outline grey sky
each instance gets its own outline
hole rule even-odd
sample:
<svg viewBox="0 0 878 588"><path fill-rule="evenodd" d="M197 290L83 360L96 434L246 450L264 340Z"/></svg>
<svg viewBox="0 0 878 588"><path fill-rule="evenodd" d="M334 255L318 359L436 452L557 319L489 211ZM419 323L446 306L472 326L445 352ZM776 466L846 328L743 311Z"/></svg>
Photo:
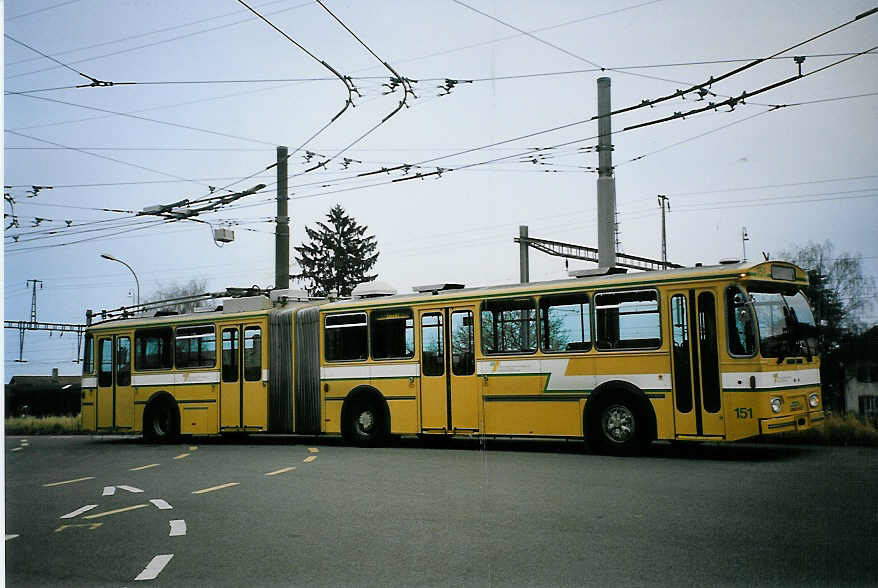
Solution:
<svg viewBox="0 0 878 588"><path fill-rule="evenodd" d="M872 7L869 2L712 2L677 0L495 2L466 0L469 5L557 46L547 45L451 0L327 2L329 8L399 74L414 80L415 100L326 168L291 179L292 244L300 243L304 230L337 202L378 237L380 278L404 292L416 284L455 281L473 285L518 281L517 225L528 224L532 236L596 246L594 153L577 151L595 144L595 122L424 164L453 168L568 142L537 166L520 157L395 184L402 172L355 178L358 173L423 161L589 118L596 113L596 77L611 76L613 107L633 105L724 73L743 63L672 64L763 57L847 21ZM44 321L83 322L85 309L113 308L129 302L134 280L126 268L98 257L106 251L135 267L146 297L160 285L204 277L210 289L273 283L273 172L235 185L235 190L266 182L270 192L242 199L204 221L236 220L236 242L215 248L204 224L175 223L104 238L95 221L145 223L124 213L102 213L88 208L131 210L196 197L272 164L275 144L296 148L340 111L348 92L321 65L233 0L98 0L10 0L5 3L5 33L98 80L148 82L314 78L321 81L207 84L161 84L72 89L4 96L5 128L4 140L4 185L10 185L21 227L4 233L4 317L26 320L31 305L26 279L42 279L37 318ZM704 105L691 95L613 118L621 251L651 257L660 257L658 192L670 195L669 258L684 265L741 256L741 226L749 229L748 258L828 238L839 252L862 253L869 274L878 274L875 222L878 217L878 95L768 110L771 106L878 92L878 55L864 55L729 108L626 132L622 128ZM334 155L396 108L402 93L382 94L390 73L316 3L299 0L254 0L252 5L314 55L353 80L363 96L307 147L322 155ZM715 85L716 101L785 79L798 71L791 55L806 55L803 74L845 57L878 44L877 14ZM74 372L75 337L29 333L24 347L29 364L17 364L17 332L6 331L4 378L20 373ZM87 80L7 38L4 46L6 92L77 85ZM532 280L563 278L564 260L532 253ZM595 69L589 62L608 68L654 65L661 67L503 79L512 76ZM142 167L194 180L79 187L64 185L162 181L173 179ZM41 98L161 120L164 124L52 102ZM447 96L438 96L443 79L477 81L457 84ZM290 159L291 176L308 167L297 154ZM59 237L34 240L45 228L58 228ZM29 185L56 186L27 199ZM132 166L56 146L81 148ZM34 217L52 219L33 229ZM341 157L356 159L345 171ZM88 238L78 245L48 247Z"/></svg>

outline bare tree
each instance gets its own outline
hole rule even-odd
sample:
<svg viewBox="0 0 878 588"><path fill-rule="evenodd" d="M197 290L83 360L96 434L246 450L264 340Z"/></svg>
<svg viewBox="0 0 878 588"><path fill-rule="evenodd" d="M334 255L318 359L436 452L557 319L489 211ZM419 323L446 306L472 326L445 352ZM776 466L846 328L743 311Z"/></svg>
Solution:
<svg viewBox="0 0 878 588"><path fill-rule="evenodd" d="M160 285L153 295L148 298L147 302L154 302L204 294L207 290L207 280L194 278L185 283L173 283L169 285ZM194 311L203 305L205 301L184 301L161 306L161 310L169 310L176 311L180 313L189 313Z"/></svg>

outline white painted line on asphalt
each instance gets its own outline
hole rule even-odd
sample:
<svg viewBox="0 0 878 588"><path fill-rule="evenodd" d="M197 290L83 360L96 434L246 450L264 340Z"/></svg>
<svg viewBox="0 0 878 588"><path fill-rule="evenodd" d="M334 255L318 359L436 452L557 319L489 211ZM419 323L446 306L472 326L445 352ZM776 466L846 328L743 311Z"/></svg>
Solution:
<svg viewBox="0 0 878 588"><path fill-rule="evenodd" d="M29 441L25 439L22 439L20 442L22 446L27 446L29 445Z"/></svg>
<svg viewBox="0 0 878 588"><path fill-rule="evenodd" d="M118 485L119 490L120 489L125 490L131 493L141 493L144 491L138 488L126 485Z"/></svg>
<svg viewBox="0 0 878 588"><path fill-rule="evenodd" d="M190 446L189 449L189 451L194 451L198 450L198 446Z"/></svg>
<svg viewBox="0 0 878 588"><path fill-rule="evenodd" d="M270 472L266 473L265 476L272 476L288 472L296 469L295 466L291 466L293 467L288 467L280 469Z"/></svg>
<svg viewBox="0 0 878 588"><path fill-rule="evenodd" d="M317 448L308 448L308 451L312 453L319 453L319 449Z"/></svg>
<svg viewBox="0 0 878 588"><path fill-rule="evenodd" d="M169 536L182 536L186 535L187 529L185 520L170 520L169 523L170 527L170 531Z"/></svg>
<svg viewBox="0 0 878 588"><path fill-rule="evenodd" d="M114 495L116 491L116 487L114 486L107 486L105 487L104 487L102 492L102 496L110 496Z"/></svg>
<svg viewBox="0 0 878 588"><path fill-rule="evenodd" d="M10 535L5 535L5 541L7 541L16 538L20 536L19 534L12 534Z"/></svg>
<svg viewBox="0 0 878 588"><path fill-rule="evenodd" d="M306 457L303 461L303 462L308 463L313 461L317 458L316 457L315 455L313 455Z"/></svg>
<svg viewBox="0 0 878 588"><path fill-rule="evenodd" d="M155 579L169 562L173 558L173 554L167 554L165 555L158 555L153 558L146 567L135 579L135 581L150 580Z"/></svg>
<svg viewBox="0 0 878 588"><path fill-rule="evenodd" d="M239 485L240 484L236 482L233 482L220 485L199 490L191 492L194 494L202 494L222 489Z"/></svg>
<svg viewBox="0 0 878 588"><path fill-rule="evenodd" d="M16 451L20 451L24 448L21 446L13 448L10 450L14 452Z"/></svg>
<svg viewBox="0 0 878 588"><path fill-rule="evenodd" d="M86 505L76 510L61 516L60 519L66 519L73 518L83 513L93 509L97 507L97 504L89 504L91 505Z"/></svg>
<svg viewBox="0 0 878 588"><path fill-rule="evenodd" d="M98 518L110 515L138 509L149 506L145 503L140 504L122 508L109 511L106 511L90 515L87 515L82 518L86 519L91 519Z"/></svg>
<svg viewBox="0 0 878 588"><path fill-rule="evenodd" d="M147 469L159 466L161 464L155 463L151 464L149 464L142 466L132 468L131 467L129 471L138 471Z"/></svg>
<svg viewBox="0 0 878 588"><path fill-rule="evenodd" d="M162 499L151 499L150 502L158 508L163 510L174 509L169 503Z"/></svg>
<svg viewBox="0 0 878 588"><path fill-rule="evenodd" d="M75 483L88 480L94 479L94 477L84 477L80 478L57 482L43 484L44 487L52 487L66 484Z"/></svg>
<svg viewBox="0 0 878 588"><path fill-rule="evenodd" d="M185 458L189 456L191 454L189 453L184 453L174 457L173 459L177 460Z"/></svg>

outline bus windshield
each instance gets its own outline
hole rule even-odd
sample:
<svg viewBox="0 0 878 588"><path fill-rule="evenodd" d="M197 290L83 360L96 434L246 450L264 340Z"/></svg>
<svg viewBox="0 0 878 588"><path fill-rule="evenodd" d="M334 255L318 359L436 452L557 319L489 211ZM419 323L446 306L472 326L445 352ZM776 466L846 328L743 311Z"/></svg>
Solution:
<svg viewBox="0 0 878 588"><path fill-rule="evenodd" d="M817 354L816 326L813 315L807 300L801 290L792 293L749 291L757 317L761 353L763 357L776 357L780 360L788 356L802 356L811 357Z"/></svg>

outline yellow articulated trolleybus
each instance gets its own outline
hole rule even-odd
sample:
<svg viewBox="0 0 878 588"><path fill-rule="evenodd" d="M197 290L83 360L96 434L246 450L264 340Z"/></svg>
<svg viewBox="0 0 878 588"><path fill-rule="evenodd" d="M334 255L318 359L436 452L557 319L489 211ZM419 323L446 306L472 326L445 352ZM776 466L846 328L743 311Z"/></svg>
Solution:
<svg viewBox="0 0 878 588"><path fill-rule="evenodd" d="M145 437L162 440L181 434L240 432L340 434L354 444L375 445L391 435L517 436L584 438L598 451L623 454L639 451L653 440L729 441L814 427L823 421L814 318L801 288L809 283L806 272L790 263L765 261L628 274L594 271L566 280L468 289L452 284L425 286L405 296L359 288L352 300L272 303L264 296L228 301L221 311L164 317L106 321L90 326L86 338L82 419L85 430L143 432Z"/></svg>

